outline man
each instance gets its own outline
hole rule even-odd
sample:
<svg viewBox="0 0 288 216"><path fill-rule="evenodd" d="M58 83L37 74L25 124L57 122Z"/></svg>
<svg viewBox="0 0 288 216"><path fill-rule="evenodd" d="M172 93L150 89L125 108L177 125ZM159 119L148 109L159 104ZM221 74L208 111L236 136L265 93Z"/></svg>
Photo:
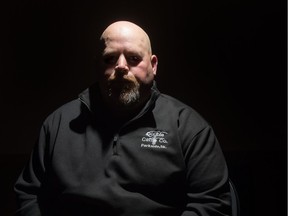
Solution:
<svg viewBox="0 0 288 216"><path fill-rule="evenodd" d="M219 144L210 125L194 110L178 100L159 92L154 79L157 69L158 59L152 52L149 37L142 28L128 21L118 21L106 27L100 39L102 45L101 56L101 71L97 71L98 75L97 82L80 94L79 98L64 105L47 117L42 126L37 144L32 153L30 161L21 174L15 185L15 189L19 202L19 208L15 214L24 216L55 215L74 215L83 216L94 215L107 216L111 215L120 216L210 216L231 215L230 196L227 166Z"/></svg>

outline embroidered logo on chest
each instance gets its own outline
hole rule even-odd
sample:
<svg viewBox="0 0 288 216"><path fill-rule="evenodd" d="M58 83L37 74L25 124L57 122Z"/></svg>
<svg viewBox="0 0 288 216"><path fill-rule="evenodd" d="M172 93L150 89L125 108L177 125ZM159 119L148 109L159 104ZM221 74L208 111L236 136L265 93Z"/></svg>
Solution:
<svg viewBox="0 0 288 216"><path fill-rule="evenodd" d="M165 136L168 134L167 132L163 131L148 131L145 135L144 137L143 135L141 142L142 140L141 147L144 148L159 148L164 149L168 148L165 146L169 143L168 142Z"/></svg>

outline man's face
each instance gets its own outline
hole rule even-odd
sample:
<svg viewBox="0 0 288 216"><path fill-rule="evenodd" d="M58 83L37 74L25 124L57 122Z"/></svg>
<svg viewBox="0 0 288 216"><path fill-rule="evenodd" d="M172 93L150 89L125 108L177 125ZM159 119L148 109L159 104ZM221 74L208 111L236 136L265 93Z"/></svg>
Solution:
<svg viewBox="0 0 288 216"><path fill-rule="evenodd" d="M106 90L106 93L109 99L119 104L128 106L137 103L143 99L146 99L150 94L150 89L156 72L157 62L156 56L151 55L147 47L148 45L143 36L136 33L127 32L111 32L104 40L105 43L102 56L104 69L104 73L102 77L102 82Z"/></svg>

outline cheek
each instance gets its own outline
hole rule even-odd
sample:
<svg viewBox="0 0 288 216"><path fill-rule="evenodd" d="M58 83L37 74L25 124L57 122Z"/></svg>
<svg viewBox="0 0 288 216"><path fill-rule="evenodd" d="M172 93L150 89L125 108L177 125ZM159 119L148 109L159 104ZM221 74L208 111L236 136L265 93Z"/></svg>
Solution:
<svg viewBox="0 0 288 216"><path fill-rule="evenodd" d="M138 81L142 83L148 84L153 81L154 77L153 71L152 68L138 68L137 70L133 71L132 72Z"/></svg>
<svg viewBox="0 0 288 216"><path fill-rule="evenodd" d="M110 70L105 70L107 69L100 71L99 75L98 76L98 81L105 83L109 81L112 77L112 71Z"/></svg>
<svg viewBox="0 0 288 216"><path fill-rule="evenodd" d="M108 68L104 69L103 77L106 78L110 78L113 74L113 69L111 68Z"/></svg>

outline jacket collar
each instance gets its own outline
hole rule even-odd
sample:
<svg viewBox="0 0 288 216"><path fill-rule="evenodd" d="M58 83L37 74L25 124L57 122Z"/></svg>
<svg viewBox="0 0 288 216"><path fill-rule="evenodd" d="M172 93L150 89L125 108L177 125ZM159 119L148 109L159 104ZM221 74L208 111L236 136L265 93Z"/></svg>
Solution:
<svg viewBox="0 0 288 216"><path fill-rule="evenodd" d="M100 93L100 91L99 84L96 82L93 84L78 95L81 102L85 104L90 111L95 114L101 112L99 113L106 112L106 110L104 104L105 104ZM151 88L151 96L150 98L142 109L137 116L141 115L143 114L153 106L156 100L160 94L156 84L156 83L155 79Z"/></svg>

